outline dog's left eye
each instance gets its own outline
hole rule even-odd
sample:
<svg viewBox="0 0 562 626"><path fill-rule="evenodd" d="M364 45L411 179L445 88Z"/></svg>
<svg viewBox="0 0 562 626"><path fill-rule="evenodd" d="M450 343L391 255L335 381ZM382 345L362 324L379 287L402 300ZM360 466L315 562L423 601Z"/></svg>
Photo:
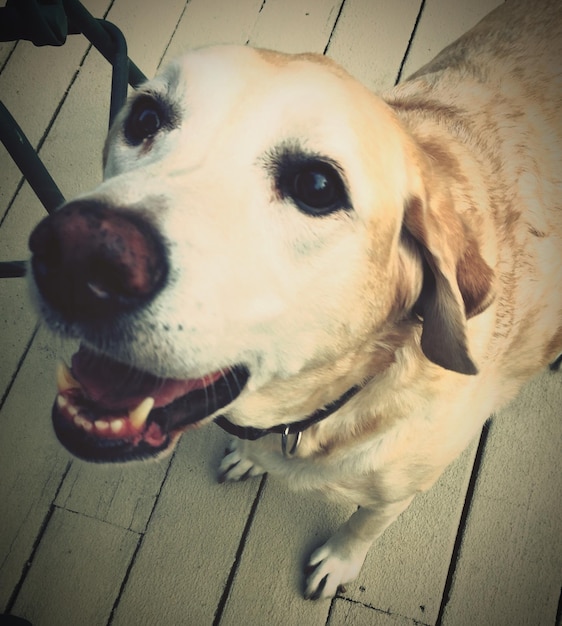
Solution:
<svg viewBox="0 0 562 626"><path fill-rule="evenodd" d="M141 97L134 102L129 115L125 123L124 131L126 139L134 146L140 145L145 140L154 137L166 123L166 114L161 104L156 100L150 97Z"/></svg>

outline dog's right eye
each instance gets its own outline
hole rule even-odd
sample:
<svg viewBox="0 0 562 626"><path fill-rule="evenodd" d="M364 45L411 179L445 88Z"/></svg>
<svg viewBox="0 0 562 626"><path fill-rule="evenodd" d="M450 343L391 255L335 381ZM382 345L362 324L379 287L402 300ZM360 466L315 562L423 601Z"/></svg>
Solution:
<svg viewBox="0 0 562 626"><path fill-rule="evenodd" d="M305 151L297 142L284 142L267 153L264 160L266 167L270 171L275 187L276 194L280 199L289 200L302 212L312 217L322 217L341 211L350 211L352 207L348 188L343 170L333 159Z"/></svg>
<svg viewBox="0 0 562 626"><path fill-rule="evenodd" d="M129 115L125 123L124 131L127 141L134 146L140 145L144 141L153 137L157 134L166 123L166 119L165 112L161 104L153 98L149 97L141 97L134 102Z"/></svg>
<svg viewBox="0 0 562 626"><path fill-rule="evenodd" d="M325 216L340 210L350 209L350 204L345 184L340 173L335 165L326 160L304 157L302 161L298 160L293 161L283 167L278 178L278 184L282 196L290 198L300 210L308 215L316 217Z"/></svg>
<svg viewBox="0 0 562 626"><path fill-rule="evenodd" d="M306 213L313 216L326 215L344 207L346 203L345 192L341 179L334 167L322 162L314 162L299 169L293 173L289 182L289 193L299 208Z"/></svg>

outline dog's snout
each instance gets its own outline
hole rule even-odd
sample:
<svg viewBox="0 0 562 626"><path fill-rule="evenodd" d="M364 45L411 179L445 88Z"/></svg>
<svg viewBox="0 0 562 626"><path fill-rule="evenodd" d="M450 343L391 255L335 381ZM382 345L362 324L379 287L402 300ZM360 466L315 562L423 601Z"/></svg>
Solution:
<svg viewBox="0 0 562 626"><path fill-rule="evenodd" d="M141 215L124 209L112 208L98 202L81 200L70 203L42 221L31 234L29 244L32 255L33 276L41 295L49 305L69 321L85 321L131 311L152 300L165 284L168 268L166 251L162 240L154 226Z"/></svg>

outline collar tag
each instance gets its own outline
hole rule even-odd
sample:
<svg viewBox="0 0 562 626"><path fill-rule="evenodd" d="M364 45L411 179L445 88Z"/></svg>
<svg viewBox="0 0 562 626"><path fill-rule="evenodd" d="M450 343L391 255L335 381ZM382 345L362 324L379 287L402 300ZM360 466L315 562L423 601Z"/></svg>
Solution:
<svg viewBox="0 0 562 626"><path fill-rule="evenodd" d="M302 436L302 431L297 431L294 435L294 440L293 445L289 448L288 444L289 442L289 437L291 433L288 425L284 431L281 435L281 447L284 458L289 458L293 457L296 453L298 449Z"/></svg>

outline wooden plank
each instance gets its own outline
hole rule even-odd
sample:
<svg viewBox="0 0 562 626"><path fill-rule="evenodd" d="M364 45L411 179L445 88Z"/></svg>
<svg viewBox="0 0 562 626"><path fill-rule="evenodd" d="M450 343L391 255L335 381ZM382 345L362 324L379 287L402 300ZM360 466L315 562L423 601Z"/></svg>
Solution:
<svg viewBox="0 0 562 626"><path fill-rule="evenodd" d="M167 62L190 49L213 44L244 44L249 38L263 0L239 0L235 2L227 2L223 0L190 0L186 7L165 55L163 62Z"/></svg>
<svg viewBox="0 0 562 626"><path fill-rule="evenodd" d="M492 10L501 4L502 0L473 0L469 2L462 0L426 0L419 24L402 72L403 80L434 57L445 47L451 43L475 25Z"/></svg>
<svg viewBox="0 0 562 626"><path fill-rule="evenodd" d="M165 62L189 49L206 45L231 43L238 44L248 43L253 46L272 48L287 52L317 51L322 52L335 22L342 0L290 0L290 2L277 0L247 0L235 3L227 3L222 0L192 0L187 6L165 57Z"/></svg>
<svg viewBox="0 0 562 626"><path fill-rule="evenodd" d="M289 53L312 52L322 53L325 49L339 12L343 0L266 0L263 5L249 41L252 46L269 48Z"/></svg>
<svg viewBox="0 0 562 626"><path fill-rule="evenodd" d="M432 489L416 498L408 510L399 517L374 544L368 555L363 569L357 581L346 586L345 597L397 616L432 624L436 621L445 584L467 486L470 478L477 442L473 444L449 467Z"/></svg>
<svg viewBox="0 0 562 626"><path fill-rule="evenodd" d="M211 624L235 559L239 541L255 498L259 483L255 481L226 486L217 484L216 469L227 441L226 435L216 426L210 426L184 435L173 461L138 556L131 571L127 586L116 610L113 626L144 625Z"/></svg>
<svg viewBox="0 0 562 626"><path fill-rule="evenodd" d="M17 44L14 42L0 42L0 72Z"/></svg>
<svg viewBox="0 0 562 626"><path fill-rule="evenodd" d="M531 382L520 396L493 420L455 573L449 601L445 610L443 624L458 626L473 624L516 625L554 624L562 580L562 482L560 476L560 453L562 441L562 423L561 417L562 395L561 374L546 371Z"/></svg>
<svg viewBox="0 0 562 626"><path fill-rule="evenodd" d="M2 354L0 361L0 397L3 397L11 381L26 345L30 342L31 335L36 323L36 315L29 302L28 287L24 279L4 279L1 285L0 298L0 339Z"/></svg>
<svg viewBox="0 0 562 626"><path fill-rule="evenodd" d="M36 224L47 215L44 208L27 183L24 183L2 225L0 229L0 260L27 260L29 256L28 241L29 235Z"/></svg>
<svg viewBox="0 0 562 626"><path fill-rule="evenodd" d="M295 624L324 624L327 618L330 603L326 601L312 602L302 598L304 578L303 569L312 551L320 545L350 516L355 507L347 505L336 505L313 495L291 492L286 484L269 478L249 533L232 589L227 601L220 626L237 626L241 624L268 624L272 625Z"/></svg>
<svg viewBox="0 0 562 626"><path fill-rule="evenodd" d="M54 512L13 610L14 614L27 618L34 624L45 626L56 626L76 624L100 625L107 623L122 580L136 548L139 538L136 534L97 520L69 512L56 509Z"/></svg>
<svg viewBox="0 0 562 626"><path fill-rule="evenodd" d="M326 626L424 626L426 622L415 621L409 618L399 616L355 602L352 602L338 598L334 600Z"/></svg>
<svg viewBox="0 0 562 626"><path fill-rule="evenodd" d="M52 430L50 416L51 404L54 400L54 370L56 358L53 342L47 339L45 333L41 332L36 339L0 413L2 432L0 439L0 501L2 505L0 541L0 606L4 606L19 580L69 461L69 457L55 438Z"/></svg>
<svg viewBox="0 0 562 626"><path fill-rule="evenodd" d="M331 39L327 54L345 67L348 71L369 88L377 92L394 85L421 5L421 0L353 0L347 0L345 4Z"/></svg>
<svg viewBox="0 0 562 626"><path fill-rule="evenodd" d="M165 9L163 3L153 2L132 2L123 0L115 2L112 6L107 19L116 24L122 31L126 38L129 57L149 79L154 75L163 54L177 25L186 4L185 0L166 0Z"/></svg>
<svg viewBox="0 0 562 626"><path fill-rule="evenodd" d="M128 529L141 533L145 530L161 488L168 464L167 459L157 463L117 465L105 465L91 464L75 460L62 486L55 503L58 506Z"/></svg>

